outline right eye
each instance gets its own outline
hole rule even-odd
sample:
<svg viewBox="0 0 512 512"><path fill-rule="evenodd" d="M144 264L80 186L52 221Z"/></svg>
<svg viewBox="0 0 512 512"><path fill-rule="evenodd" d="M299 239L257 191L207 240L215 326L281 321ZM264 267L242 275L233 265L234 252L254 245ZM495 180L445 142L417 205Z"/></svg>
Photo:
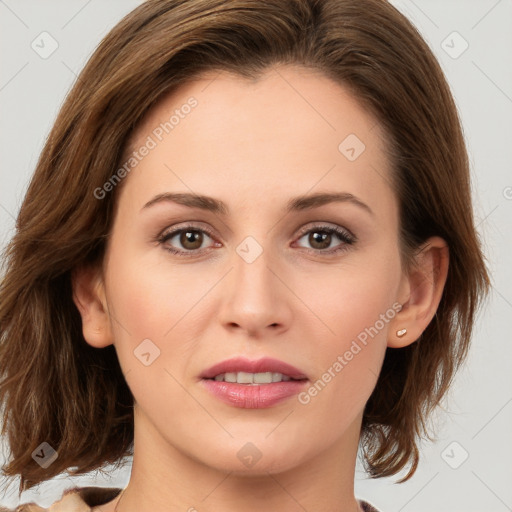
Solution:
<svg viewBox="0 0 512 512"><path fill-rule="evenodd" d="M197 255L198 252L204 252L201 248L206 238L212 239L212 234L204 228L200 228L194 225L189 224L179 228L164 232L158 239L158 242L163 245L165 250L167 250L173 254L186 257ZM176 247L176 245L180 245L182 247Z"/></svg>

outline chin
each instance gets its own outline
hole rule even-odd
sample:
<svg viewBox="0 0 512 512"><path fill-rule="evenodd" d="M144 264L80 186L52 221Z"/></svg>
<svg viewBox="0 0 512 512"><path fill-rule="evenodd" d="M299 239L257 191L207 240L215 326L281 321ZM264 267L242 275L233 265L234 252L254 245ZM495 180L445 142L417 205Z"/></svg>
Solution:
<svg viewBox="0 0 512 512"><path fill-rule="evenodd" d="M235 441L233 447L227 447L223 450L219 449L212 452L208 460L204 460L204 452L202 458L204 463L211 467L223 472L231 472L239 476L266 476L287 471L301 464L307 456L298 452L300 446L294 446L286 447L282 446L277 446L272 443L245 442Z"/></svg>

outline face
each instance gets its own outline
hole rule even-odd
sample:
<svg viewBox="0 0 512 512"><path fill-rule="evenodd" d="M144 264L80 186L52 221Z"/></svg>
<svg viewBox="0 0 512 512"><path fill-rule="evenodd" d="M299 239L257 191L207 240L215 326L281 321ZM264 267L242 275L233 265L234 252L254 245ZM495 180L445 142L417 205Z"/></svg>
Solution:
<svg viewBox="0 0 512 512"><path fill-rule="evenodd" d="M234 471L281 471L303 464L324 452L336 453L358 437L363 408L375 385L396 313L403 275L400 261L398 203L390 184L391 173L381 127L344 88L320 74L297 67L280 67L266 73L255 83L224 72L200 77L164 98L139 125L126 154L132 165L118 196L114 223L103 266L103 283L115 348L135 401L136 434L150 437L163 453L179 452L211 467ZM252 468L246 456L262 457Z"/></svg>

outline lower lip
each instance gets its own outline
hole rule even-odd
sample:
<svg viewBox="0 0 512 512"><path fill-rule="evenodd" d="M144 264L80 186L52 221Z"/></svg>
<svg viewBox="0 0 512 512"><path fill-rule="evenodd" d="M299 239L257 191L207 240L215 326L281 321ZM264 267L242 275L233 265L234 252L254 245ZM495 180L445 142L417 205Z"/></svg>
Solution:
<svg viewBox="0 0 512 512"><path fill-rule="evenodd" d="M225 382L207 379L203 379L202 381L207 390L222 401L232 406L249 409L257 409L271 407L299 393L303 389L307 382L306 380L294 381L285 381L266 384L252 385Z"/></svg>

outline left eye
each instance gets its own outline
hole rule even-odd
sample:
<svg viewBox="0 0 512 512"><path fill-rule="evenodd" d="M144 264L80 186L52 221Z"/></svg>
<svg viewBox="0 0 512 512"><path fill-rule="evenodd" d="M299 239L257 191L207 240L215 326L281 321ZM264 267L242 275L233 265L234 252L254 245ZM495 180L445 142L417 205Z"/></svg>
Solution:
<svg viewBox="0 0 512 512"><path fill-rule="evenodd" d="M298 240L307 237L307 241L312 247L312 251L319 252L330 253L339 251L347 248L347 245L351 245L355 242L355 238L352 234L345 230L337 227L325 226L319 226L310 229L303 234ZM331 244L336 238L342 242L341 244L337 244L333 250Z"/></svg>

